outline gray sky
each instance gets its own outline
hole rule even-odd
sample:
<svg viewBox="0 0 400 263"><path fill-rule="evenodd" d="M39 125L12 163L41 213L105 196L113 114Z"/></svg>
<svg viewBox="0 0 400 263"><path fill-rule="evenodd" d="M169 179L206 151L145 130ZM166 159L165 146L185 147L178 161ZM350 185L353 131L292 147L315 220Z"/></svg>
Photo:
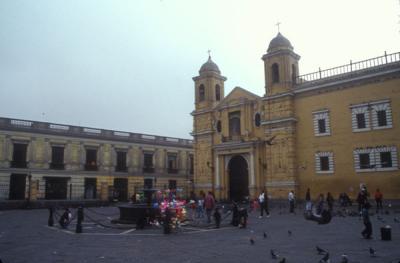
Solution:
<svg viewBox="0 0 400 263"><path fill-rule="evenodd" d="M192 77L198 75L198 70L207 59L207 50L212 49L212 58L227 79L225 96L237 85L261 96L264 95L264 84L262 56L266 51L270 40L277 34L276 22L281 22L280 32L291 41L296 53L302 56L299 67L301 74L349 63L350 59L356 61L383 55L385 50L389 53L400 52L400 0L337 0L333 1L317 0L200 0L115 0L111 1L99 0L37 0L33 1L1 0L0 5L0 116L100 128L187 138L192 128L192 118L190 114L194 106L194 88Z"/></svg>

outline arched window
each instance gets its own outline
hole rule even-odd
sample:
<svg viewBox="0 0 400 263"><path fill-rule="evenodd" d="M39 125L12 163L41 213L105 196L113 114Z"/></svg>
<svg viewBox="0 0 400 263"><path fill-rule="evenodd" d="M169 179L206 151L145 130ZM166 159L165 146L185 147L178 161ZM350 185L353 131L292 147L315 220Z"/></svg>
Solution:
<svg viewBox="0 0 400 263"><path fill-rule="evenodd" d="M203 84L202 83L199 87L199 102L201 102L205 100L205 88Z"/></svg>
<svg viewBox="0 0 400 263"><path fill-rule="evenodd" d="M260 127L261 123L261 117L260 113L256 113L255 116L255 120L254 118L255 124L256 127Z"/></svg>
<svg viewBox="0 0 400 263"><path fill-rule="evenodd" d="M277 63L274 63L272 66L271 70L272 72L272 82L275 83L279 83L279 67Z"/></svg>
<svg viewBox="0 0 400 263"><path fill-rule="evenodd" d="M296 81L297 74L296 67L293 63L292 66L292 82L295 83Z"/></svg>
<svg viewBox="0 0 400 263"><path fill-rule="evenodd" d="M221 133L222 129L221 121L219 120L218 119L216 126L217 132L220 133Z"/></svg>
<svg viewBox="0 0 400 263"><path fill-rule="evenodd" d="M216 101L220 101L221 97L220 90L220 86L217 84L215 87L215 95Z"/></svg>

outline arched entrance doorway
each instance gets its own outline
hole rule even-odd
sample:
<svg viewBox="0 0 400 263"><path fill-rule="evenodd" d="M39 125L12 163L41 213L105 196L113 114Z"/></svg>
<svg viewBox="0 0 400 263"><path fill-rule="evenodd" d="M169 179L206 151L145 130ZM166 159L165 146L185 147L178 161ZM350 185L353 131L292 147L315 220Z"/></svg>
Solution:
<svg viewBox="0 0 400 263"><path fill-rule="evenodd" d="M247 162L242 156L238 155L231 158L228 165L229 177L229 198L234 201L240 201L245 199L249 195L248 176L248 167Z"/></svg>

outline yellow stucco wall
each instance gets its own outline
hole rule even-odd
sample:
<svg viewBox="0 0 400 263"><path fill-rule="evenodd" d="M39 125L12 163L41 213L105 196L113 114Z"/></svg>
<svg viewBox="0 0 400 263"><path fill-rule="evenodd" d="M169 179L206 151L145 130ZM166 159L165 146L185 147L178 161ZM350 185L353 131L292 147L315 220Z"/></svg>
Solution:
<svg viewBox="0 0 400 263"><path fill-rule="evenodd" d="M309 94L296 97L295 102L297 124L298 176L301 196L305 195L307 187L311 188L314 198L320 193L332 192L336 198L340 192L347 192L354 197L358 192L360 183L365 183L372 192L379 187L387 198L400 198L400 170L392 171L368 172L356 173L354 166L353 150L358 147L395 146L400 150L400 79L386 81L332 91L319 94ZM352 119L350 105L390 99L392 111L393 128L378 130L372 130L364 132L352 132ZM330 117L331 135L318 137L314 135L313 116L312 112L328 108ZM334 174L316 174L314 155L316 151L328 151L334 153Z"/></svg>

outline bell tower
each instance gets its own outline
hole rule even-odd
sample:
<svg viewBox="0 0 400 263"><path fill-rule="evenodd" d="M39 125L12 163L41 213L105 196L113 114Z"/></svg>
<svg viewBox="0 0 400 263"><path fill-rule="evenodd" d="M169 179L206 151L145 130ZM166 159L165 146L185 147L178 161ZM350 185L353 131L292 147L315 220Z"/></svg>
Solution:
<svg viewBox="0 0 400 263"><path fill-rule="evenodd" d="M221 101L224 97L224 82L228 79L222 75L218 67L212 60L210 54L207 62L203 64L199 71L199 76L193 78L195 85L195 109L200 110L211 109Z"/></svg>
<svg viewBox="0 0 400 263"><path fill-rule="evenodd" d="M192 113L193 119L193 126L194 148L195 152L194 157L194 186L196 193L202 192L213 191L214 185L215 172L213 168L213 141L214 125L212 109L224 98L224 82L228 79L222 75L218 67L211 59L210 54L207 62L202 65L199 71L199 76L193 77L195 88L195 109Z"/></svg>
<svg viewBox="0 0 400 263"><path fill-rule="evenodd" d="M291 90L295 84L298 73L298 63L300 56L293 51L293 47L288 39L283 36L279 31L277 36L271 40L266 54L261 58L264 62L265 82L265 93L267 97L273 95L287 92Z"/></svg>

